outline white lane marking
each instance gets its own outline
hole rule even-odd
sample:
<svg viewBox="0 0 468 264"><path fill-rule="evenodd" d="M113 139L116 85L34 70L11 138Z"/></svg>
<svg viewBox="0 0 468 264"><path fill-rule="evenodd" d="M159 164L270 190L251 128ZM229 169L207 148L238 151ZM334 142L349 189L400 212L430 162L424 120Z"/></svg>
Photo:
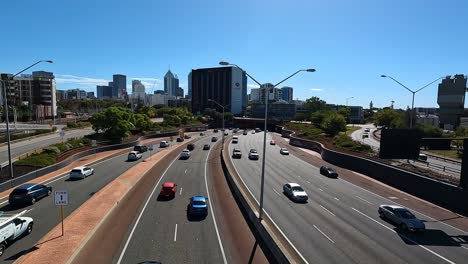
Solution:
<svg viewBox="0 0 468 264"><path fill-rule="evenodd" d="M186 168L184 174L187 174L187 170Z"/></svg>
<svg viewBox="0 0 468 264"><path fill-rule="evenodd" d="M323 192L323 189L319 188L317 189Z"/></svg>
<svg viewBox="0 0 468 264"><path fill-rule="evenodd" d="M373 205L373 203L372 203L367 200L363 198L361 198L361 197L356 195L355 197L369 204Z"/></svg>
<svg viewBox="0 0 468 264"><path fill-rule="evenodd" d="M44 184L48 185L56 181L64 178L70 175L69 174L68 172L66 173L60 174L51 178L50 178L38 183L39 184ZM93 166L98 165L105 162L113 158L110 158L98 162L91 165L89 164L84 165L86 166ZM0 200L10 197L8 196L3 196L5 197L0 197ZM6 201L0 203L0 205L4 204L4 203L8 202L8 198ZM114 157L114 158L120 156L118 155ZM16 185L15 187L19 186L20 185Z"/></svg>
<svg viewBox="0 0 468 264"><path fill-rule="evenodd" d="M460 246L466 250L468 250L468 248L463 246Z"/></svg>
<svg viewBox="0 0 468 264"><path fill-rule="evenodd" d="M407 240L427 251L432 254L444 260L449 263L454 264L456 263L435 252L411 239L403 234L399 233L398 235ZM393 229L389 228L388 226L384 225L376 220L363 213L356 209L352 207L350 208L363 216L382 226L388 230L389 230L394 233L398 233Z"/></svg>
<svg viewBox="0 0 468 264"><path fill-rule="evenodd" d="M174 236L174 242L176 242L177 238L177 229L178 225L176 223L175 227Z"/></svg>
<svg viewBox="0 0 468 264"><path fill-rule="evenodd" d="M277 195L281 197L281 194L277 191L274 189L273 190Z"/></svg>
<svg viewBox="0 0 468 264"><path fill-rule="evenodd" d="M210 153L212 149L211 147L210 150L208 152L205 162L205 171L204 175L206 191L207 191L208 200L210 207L211 215L213 219L215 229L218 240L222 255L224 264L227 264L227 261L223 246L220 236L215 216L213 209L213 206L212 206L210 194L207 182L207 166Z"/></svg>
<svg viewBox="0 0 468 264"><path fill-rule="evenodd" d="M309 263L300 252L289 239L285 234L279 227L265 209L263 209L265 213L271 221L275 227L287 241L296 252L301 258L303 262L307 264ZM241 175L238 171L237 168L234 163L231 155L229 155L229 158L234 166L233 166L236 172L239 176L239 177L242 182L242 183L247 189L250 194L259 206L259 203L257 199L255 197L250 189L246 184Z"/></svg>
<svg viewBox="0 0 468 264"><path fill-rule="evenodd" d="M183 194L182 193L182 190L183 188L181 186L179 195Z"/></svg>
<svg viewBox="0 0 468 264"><path fill-rule="evenodd" d="M320 205L320 207L321 207L332 215L335 216L336 216L336 215L326 208L324 206Z"/></svg>
<svg viewBox="0 0 468 264"><path fill-rule="evenodd" d="M340 200L336 197L333 198L338 201Z"/></svg>
<svg viewBox="0 0 468 264"><path fill-rule="evenodd" d="M332 243L334 244L335 242L323 232L315 225L312 226L317 230L324 236Z"/></svg>
<svg viewBox="0 0 468 264"><path fill-rule="evenodd" d="M176 157L166 169L154 187L152 191L146 201L132 229L121 253L117 262L117 264L120 264L128 246L132 237L141 218L150 200L157 188L158 188L161 181L164 177L167 172L174 162L178 160L179 158L177 155Z"/></svg>
<svg viewBox="0 0 468 264"><path fill-rule="evenodd" d="M310 184L312 182L309 181L305 181Z"/></svg>
<svg viewBox="0 0 468 264"><path fill-rule="evenodd" d="M402 205L392 200L390 200L373 192L354 184L348 181L342 179L338 179L352 185L371 194L372 194L377 197L393 203L400 206L405 207L405 206ZM422 213L412 208L407 207L408 208L430 219L454 229L461 232L465 234L468 234L468 232L465 231L441 221ZM429 202L425 201L426 202L430 204Z"/></svg>

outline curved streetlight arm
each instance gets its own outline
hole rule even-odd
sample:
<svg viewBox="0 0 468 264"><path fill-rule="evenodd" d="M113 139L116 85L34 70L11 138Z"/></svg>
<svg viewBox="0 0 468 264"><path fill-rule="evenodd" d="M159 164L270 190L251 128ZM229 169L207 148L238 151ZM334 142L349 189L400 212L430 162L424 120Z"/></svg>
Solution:
<svg viewBox="0 0 468 264"><path fill-rule="evenodd" d="M392 77L387 75L383 75L380 77L387 77L391 79L406 89L412 93L416 93L417 92L413 91L398 81Z"/></svg>
<svg viewBox="0 0 468 264"><path fill-rule="evenodd" d="M31 68L40 63L44 62L53 63L53 61L49 60L41 60L37 62L24 69L17 73L12 76L11 78L15 77L27 70Z"/></svg>
<svg viewBox="0 0 468 264"><path fill-rule="evenodd" d="M428 84L415 91L414 93L416 93L427 87L432 84L441 79L445 77L443 76L441 77L440 77L436 79Z"/></svg>
<svg viewBox="0 0 468 264"><path fill-rule="evenodd" d="M241 67L237 65L232 63L223 62L219 64L223 65L227 65L234 66L238 68L242 71L251 79L261 87L262 86L260 82L259 82L246 71L241 68Z"/></svg>
<svg viewBox="0 0 468 264"><path fill-rule="evenodd" d="M274 88L278 86L278 85L286 81L287 80L300 72L304 71L308 71L306 70L301 70L303 69L299 70L292 74L276 84L271 88Z"/></svg>

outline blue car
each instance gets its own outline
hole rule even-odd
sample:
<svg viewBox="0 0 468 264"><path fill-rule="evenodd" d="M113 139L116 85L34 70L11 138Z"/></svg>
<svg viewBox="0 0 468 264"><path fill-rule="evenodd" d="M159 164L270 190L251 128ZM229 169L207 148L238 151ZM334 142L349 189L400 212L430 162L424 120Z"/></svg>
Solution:
<svg viewBox="0 0 468 264"><path fill-rule="evenodd" d="M208 214L208 211L207 198L203 196L195 196L191 198L190 197L189 213L188 211L189 215L191 215L204 216Z"/></svg>
<svg viewBox="0 0 468 264"><path fill-rule="evenodd" d="M9 203L12 205L27 203L33 204L41 198L51 195L52 191L52 187L50 187L40 184L30 183L28 184L24 184L18 187L12 191L9 195Z"/></svg>

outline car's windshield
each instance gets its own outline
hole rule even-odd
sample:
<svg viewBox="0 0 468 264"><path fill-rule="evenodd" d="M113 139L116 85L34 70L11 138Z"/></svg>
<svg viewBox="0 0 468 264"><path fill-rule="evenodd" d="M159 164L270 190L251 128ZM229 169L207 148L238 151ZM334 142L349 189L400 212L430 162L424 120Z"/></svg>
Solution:
<svg viewBox="0 0 468 264"><path fill-rule="evenodd" d="M196 205L205 205L206 203L202 201L193 201L193 204Z"/></svg>
<svg viewBox="0 0 468 264"><path fill-rule="evenodd" d="M293 186L292 189L293 191L302 192L304 191L302 187L298 186Z"/></svg>
<svg viewBox="0 0 468 264"><path fill-rule="evenodd" d="M74 169L70 172L75 173L80 173L83 172L79 169Z"/></svg>
<svg viewBox="0 0 468 264"><path fill-rule="evenodd" d="M403 209L399 209L401 210L396 210L396 212L398 212L401 217L405 219L412 219L416 218L414 214L413 215L410 211Z"/></svg>

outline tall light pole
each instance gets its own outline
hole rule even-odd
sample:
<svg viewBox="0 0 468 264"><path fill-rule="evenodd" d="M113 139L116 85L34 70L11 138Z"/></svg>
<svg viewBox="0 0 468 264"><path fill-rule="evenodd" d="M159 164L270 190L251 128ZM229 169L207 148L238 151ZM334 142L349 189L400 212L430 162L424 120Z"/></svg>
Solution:
<svg viewBox="0 0 468 264"><path fill-rule="evenodd" d="M14 176L12 160L11 153L11 146L10 137L9 122L8 103L5 83L3 81L3 86L4 100L6 119L5 118L6 126L7 143L8 151L8 156L10 173L10 177L13 178ZM10 86L10 82L14 80L12 79L27 70L42 62L53 63L53 61L49 60L40 60L24 69L13 75L7 79L8 86Z"/></svg>
<svg viewBox="0 0 468 264"><path fill-rule="evenodd" d="M350 97L346 98L346 107L348 107L348 101L349 99L353 99L355 97Z"/></svg>
<svg viewBox="0 0 468 264"><path fill-rule="evenodd" d="M397 80L391 76L385 75L381 75L381 77L385 78L389 78L403 87L407 90L412 93L412 104L410 116L410 128L413 128L413 118L414 106L414 102L415 94L425 88L437 81L445 77L443 76L438 78L424 86L414 91L410 89Z"/></svg>
<svg viewBox="0 0 468 264"><path fill-rule="evenodd" d="M221 151L222 151L224 147L225 136L225 107L227 107L229 104L225 106L221 105L221 104L214 100L210 99L207 100L216 104L220 107L222 108L222 146Z"/></svg>
<svg viewBox="0 0 468 264"><path fill-rule="evenodd" d="M267 124L268 116L268 95L269 89L273 89L279 85L300 72L315 72L315 69L301 69L290 75L276 84L271 87L265 87L265 111L264 126L263 149L262 165L261 176L261 189L259 207L259 214L258 218L260 221L262 220L263 212L264 183L265 173L266 145ZM254 78L240 67L238 65L223 61L219 62L220 65L231 66L237 67L256 83L261 87L262 85Z"/></svg>

